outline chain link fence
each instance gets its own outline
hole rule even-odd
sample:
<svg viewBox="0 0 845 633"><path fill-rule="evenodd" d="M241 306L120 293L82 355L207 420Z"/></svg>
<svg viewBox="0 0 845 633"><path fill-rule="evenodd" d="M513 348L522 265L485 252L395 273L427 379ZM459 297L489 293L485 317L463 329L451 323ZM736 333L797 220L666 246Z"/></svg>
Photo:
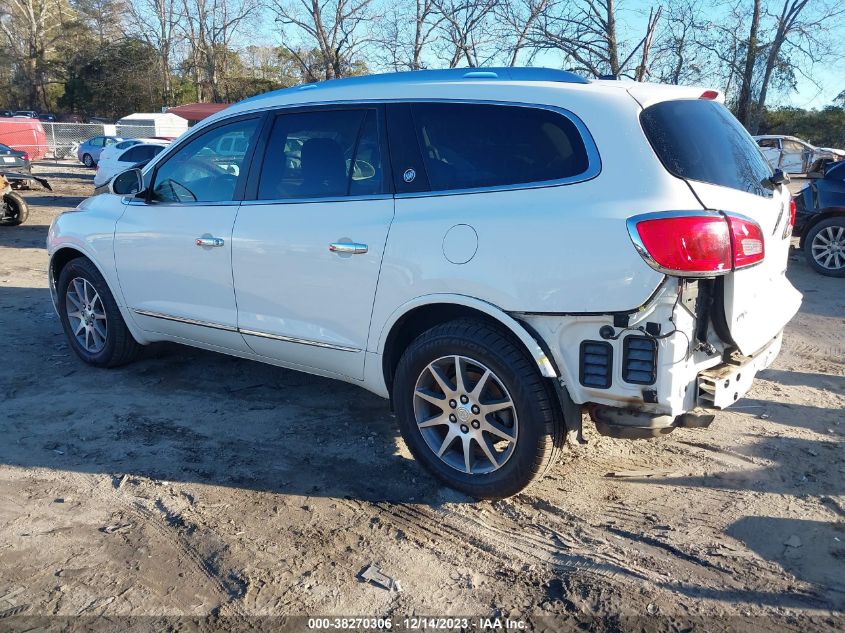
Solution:
<svg viewBox="0 0 845 633"><path fill-rule="evenodd" d="M45 135L46 148L40 143L32 145L17 143L12 143L17 149L28 151L36 160L42 158L52 158L57 160L77 158L76 154L78 146L83 142L93 137L100 136L118 136L124 138L142 138L156 135L154 126L137 126L129 125L68 123L58 122L42 122Z"/></svg>

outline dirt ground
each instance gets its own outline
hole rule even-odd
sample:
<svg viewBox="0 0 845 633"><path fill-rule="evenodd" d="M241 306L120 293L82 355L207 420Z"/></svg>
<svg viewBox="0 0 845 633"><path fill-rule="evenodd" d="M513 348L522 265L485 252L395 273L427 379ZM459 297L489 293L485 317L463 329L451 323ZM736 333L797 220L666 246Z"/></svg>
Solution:
<svg viewBox="0 0 845 633"><path fill-rule="evenodd" d="M25 225L0 232L0 630L32 630L39 615L46 631L62 616L217 616L232 625L255 616L308 615L408 616L435 615L506 616L538 629L600 622L606 631L651 626L658 630L686 630L687 622L702 621L708 630L842 630L845 593L845 280L816 276L798 251L791 256L789 277L804 294L803 309L787 329L784 350L774 366L760 375L749 395L704 430L682 429L654 442L603 439L586 423L587 446L571 449L552 475L526 493L505 501L478 502L440 486L410 458L384 400L346 384L173 345L152 346L141 361L113 371L86 367L70 352L48 296L44 241L50 220L92 192L92 171L68 164L38 166L56 190L25 192L33 213ZM372 562L400 582L401 591L388 591L357 577Z"/></svg>

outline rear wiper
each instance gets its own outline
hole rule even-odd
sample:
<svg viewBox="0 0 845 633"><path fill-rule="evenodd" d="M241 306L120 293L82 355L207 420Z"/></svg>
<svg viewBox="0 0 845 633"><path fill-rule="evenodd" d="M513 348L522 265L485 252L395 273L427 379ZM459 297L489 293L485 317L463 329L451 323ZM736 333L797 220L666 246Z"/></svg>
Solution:
<svg viewBox="0 0 845 633"><path fill-rule="evenodd" d="M774 173L770 177L764 178L761 182L762 185L769 188L774 188L781 184L785 184L790 182L789 176L779 168L774 170Z"/></svg>

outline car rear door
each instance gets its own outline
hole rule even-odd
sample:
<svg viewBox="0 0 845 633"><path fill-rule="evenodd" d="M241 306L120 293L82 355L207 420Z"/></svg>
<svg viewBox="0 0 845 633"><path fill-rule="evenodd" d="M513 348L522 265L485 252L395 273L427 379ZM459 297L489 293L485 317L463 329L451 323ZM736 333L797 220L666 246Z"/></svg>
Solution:
<svg viewBox="0 0 845 633"><path fill-rule="evenodd" d="M258 149L263 159L250 174L249 196L239 211L233 235L232 269L237 299L239 329L253 352L297 368L308 369L362 379L373 302L388 232L393 218L394 202L388 182L381 106L345 106L280 110L268 121L265 145Z"/></svg>
<svg viewBox="0 0 845 633"><path fill-rule="evenodd" d="M756 265L732 272L720 278L718 299L716 309L722 312L731 337L741 352L747 355L755 353L779 333L800 307L801 296L785 276L790 245L790 194L785 185L771 186L764 180L773 174L753 140L735 118L718 102L691 99L659 102L645 109L641 116L643 127L656 152L670 172L686 181L705 208L745 216L760 225L764 236L764 260Z"/></svg>

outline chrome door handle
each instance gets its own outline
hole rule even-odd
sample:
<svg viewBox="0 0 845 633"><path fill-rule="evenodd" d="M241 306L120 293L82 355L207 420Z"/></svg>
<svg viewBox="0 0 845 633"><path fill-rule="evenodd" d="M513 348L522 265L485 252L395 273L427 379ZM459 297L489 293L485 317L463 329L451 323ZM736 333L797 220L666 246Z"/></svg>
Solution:
<svg viewBox="0 0 845 633"><path fill-rule="evenodd" d="M329 244L329 250L333 252L352 254L363 254L368 252L368 248L367 244L357 243L338 242Z"/></svg>
<svg viewBox="0 0 845 633"><path fill-rule="evenodd" d="M196 246L205 247L220 247L224 246L224 241L222 238L210 237L199 237L195 241Z"/></svg>

